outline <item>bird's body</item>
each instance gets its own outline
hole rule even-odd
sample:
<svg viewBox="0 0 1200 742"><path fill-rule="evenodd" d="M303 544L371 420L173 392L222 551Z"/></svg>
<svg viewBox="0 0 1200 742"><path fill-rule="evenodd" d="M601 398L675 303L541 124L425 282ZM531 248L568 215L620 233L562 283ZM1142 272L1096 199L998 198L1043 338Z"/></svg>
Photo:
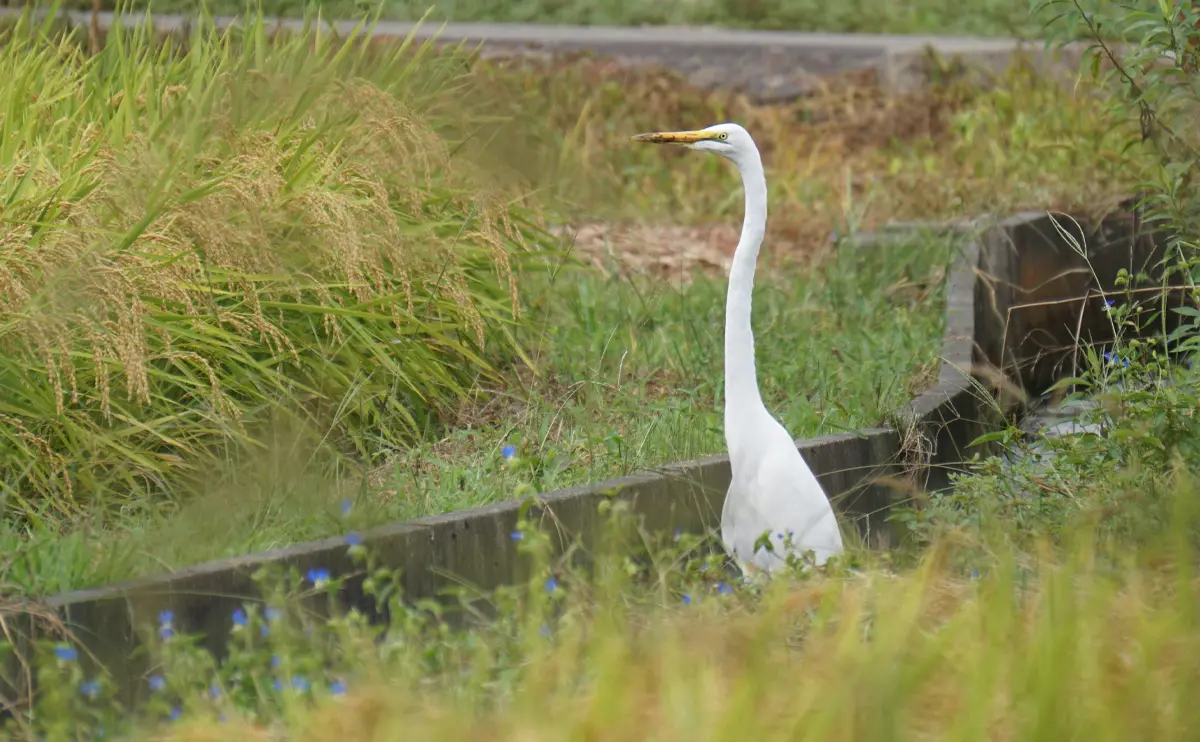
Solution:
<svg viewBox="0 0 1200 742"><path fill-rule="evenodd" d="M745 571L750 566L769 572L786 563L787 551L799 554L812 549L818 565L842 551L843 545L835 514L820 484L799 453L790 434L766 409L757 385L751 317L751 299L758 254L765 231L767 207L767 188L759 151L747 131L737 124L723 124L696 131L640 135L634 140L660 143L677 142L697 150L712 151L735 163L741 175L745 194L745 213L742 233L731 264L726 310L725 343L725 436L733 474L721 516L721 537L727 550ZM755 548L765 533L773 549Z"/></svg>

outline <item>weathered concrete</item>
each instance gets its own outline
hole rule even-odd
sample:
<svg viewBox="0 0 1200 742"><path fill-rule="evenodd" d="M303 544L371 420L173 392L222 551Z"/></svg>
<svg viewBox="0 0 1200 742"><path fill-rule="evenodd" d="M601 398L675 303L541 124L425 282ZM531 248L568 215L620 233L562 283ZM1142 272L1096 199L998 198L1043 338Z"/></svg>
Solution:
<svg viewBox="0 0 1200 742"><path fill-rule="evenodd" d="M373 40L414 38L418 40L435 39L439 43L478 46L484 56L584 52L615 59L629 65L657 65L682 73L691 84L707 89L739 90L762 102L784 100L807 94L819 78L855 70L874 69L892 90L910 90L928 81L928 52L993 73L1001 72L1018 56L1043 69L1077 70L1085 45L1073 45L1062 52L1045 50L1043 43L989 38L851 34L740 30L711 28L571 26L525 24L452 23L448 24L381 21L374 27ZM188 32L193 22L188 16L152 15L153 26L162 33ZM303 27L301 19L272 19L272 28L295 31ZM74 11L62 14L73 24L86 27L91 21L91 13ZM356 27L353 21L336 21L328 24L341 35L348 35ZM99 29L106 31L113 24L113 12L98 14ZM212 19L219 29L239 24L238 18L222 17ZM144 21L144 15L133 14L122 17L125 27ZM0 9L0 17L16 15L16 9Z"/></svg>
<svg viewBox="0 0 1200 742"><path fill-rule="evenodd" d="M1008 230L988 233L989 252L1007 261L998 275L1013 276L1011 283L991 282L1007 295L996 307L1008 306L1007 330L1002 340L1006 355L1002 369L1034 394L1040 394L1060 378L1079 375L1081 353L1089 346L1102 346L1112 342L1115 333L1104 303L1106 295L1122 301L1123 288L1116 286L1117 273L1123 268L1132 275L1143 272L1150 277L1150 286L1156 287L1162 276L1163 243L1144 224L1140 213L1130 201L1122 214L1100 220L1083 216L1051 215L1032 212L1014 217ZM1167 311L1162 324L1168 332L1178 326L1180 315ZM1169 295L1169 306L1179 306L1185 297L1181 292ZM1077 252L1086 249L1087 261Z"/></svg>

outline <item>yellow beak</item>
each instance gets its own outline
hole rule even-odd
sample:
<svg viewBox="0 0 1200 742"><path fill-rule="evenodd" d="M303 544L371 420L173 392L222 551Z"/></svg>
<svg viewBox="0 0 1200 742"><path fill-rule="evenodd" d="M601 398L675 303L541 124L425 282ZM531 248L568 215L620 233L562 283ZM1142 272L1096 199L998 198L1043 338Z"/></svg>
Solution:
<svg viewBox="0 0 1200 742"><path fill-rule="evenodd" d="M681 131L677 132L665 132L638 134L631 137L631 141L653 143L673 143L688 144L710 139L715 136L712 132L698 131Z"/></svg>

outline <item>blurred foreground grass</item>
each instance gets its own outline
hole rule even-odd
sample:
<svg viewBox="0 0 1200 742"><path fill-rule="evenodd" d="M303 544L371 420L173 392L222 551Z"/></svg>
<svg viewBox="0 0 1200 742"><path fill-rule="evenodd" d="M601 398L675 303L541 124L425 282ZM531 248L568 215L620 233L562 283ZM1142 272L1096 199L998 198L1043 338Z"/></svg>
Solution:
<svg viewBox="0 0 1200 742"><path fill-rule="evenodd" d="M911 570L894 571L880 561L754 586L728 581L717 568L706 571L684 544L635 557L640 536L615 519L590 575L539 559L547 537L527 531L524 551L536 566L528 583L483 598L495 619L467 633L452 629L423 607L393 608L388 629L370 628L355 614L323 621L300 603L336 590L339 577L291 594L273 593L268 611L234 615L233 649L219 666L181 637L171 637L154 650L159 661L146 681L153 689L139 717L113 715L106 678L83 673L72 659L44 662L46 694L39 719L68 720L61 729L85 735L102 723L143 729L131 739L382 740L411 735L424 739L744 740L1030 740L1085 736L1102 740L1190 740L1200 720L1193 698L1200 686L1196 565L1197 482L1186 473L1159 479L1169 517L1148 549L1097 541L1089 527L1061 530L1061 546L1020 551L985 529L965 529L938 540ZM991 548L962 567L959 551L977 541Z"/></svg>
<svg viewBox="0 0 1200 742"><path fill-rule="evenodd" d="M740 120L754 132L768 163L773 218L756 312L764 391L796 436L878 424L909 398L935 366L941 316L940 281L955 246L932 237L883 255L834 250L831 239L896 218L944 219L1028 207L1101 207L1137 177L1137 150L1122 153L1130 132L1105 116L1096 90L1062 88L1017 69L989 92L949 79L908 99L891 98L868 80L832 81L828 90L790 106L758 108L734 95L700 93L662 72L622 70L597 60L495 63L423 47L345 43L312 34L272 41L253 23L245 34L198 28L192 38L161 43L142 28L116 35L98 56L29 28L16 29L0 50L0 65L17 84L5 88L1 276L7 321L0 336L0 474L6 514L4 576L23 590L46 592L323 535L338 502L351 495L380 520L432 513L510 497L516 482L495 477L496 451L510 441L534 467L534 486L542 489L719 450L721 259L735 239L717 236L676 273L710 267L681 286L639 272L646 242L615 244L617 254L573 254L541 225L569 222L736 225L741 211L735 176L716 158L627 145L628 133Z"/></svg>

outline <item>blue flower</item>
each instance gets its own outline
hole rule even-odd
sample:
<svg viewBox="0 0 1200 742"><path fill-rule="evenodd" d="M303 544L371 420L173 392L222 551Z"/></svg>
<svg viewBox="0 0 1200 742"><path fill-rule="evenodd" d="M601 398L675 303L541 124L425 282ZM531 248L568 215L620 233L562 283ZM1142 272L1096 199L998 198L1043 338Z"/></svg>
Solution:
<svg viewBox="0 0 1200 742"><path fill-rule="evenodd" d="M558 587L558 583L557 579L553 575L546 580L545 586L545 590L549 593L554 592Z"/></svg>
<svg viewBox="0 0 1200 742"><path fill-rule="evenodd" d="M342 517L345 517L349 515L352 509L353 504L350 499L345 499L341 501L339 509Z"/></svg>
<svg viewBox="0 0 1200 742"><path fill-rule="evenodd" d="M160 673L152 676L147 680L152 691L157 692L162 691L166 686L165 678Z"/></svg>
<svg viewBox="0 0 1200 742"><path fill-rule="evenodd" d="M510 445L504 445L501 450L501 454L504 459L511 459L515 456L516 450L514 446Z"/></svg>
<svg viewBox="0 0 1200 742"><path fill-rule="evenodd" d="M340 679L337 679L331 684L330 689L331 693L336 696L344 695L347 691L347 687L344 681Z"/></svg>
<svg viewBox="0 0 1200 742"><path fill-rule="evenodd" d="M291 680L292 687L302 692L305 692L309 690L309 681L303 675L294 675Z"/></svg>
<svg viewBox="0 0 1200 742"><path fill-rule="evenodd" d="M313 568L308 571L306 577L308 581L313 583L315 587L320 587L330 580L330 575L329 570L322 568Z"/></svg>
<svg viewBox="0 0 1200 742"><path fill-rule="evenodd" d="M264 616L268 622L274 623L282 618L282 612L278 609L269 607L264 610Z"/></svg>
<svg viewBox="0 0 1200 742"><path fill-rule="evenodd" d="M278 678L273 679L273 687L277 692L282 691L283 687L282 681Z"/></svg>
<svg viewBox="0 0 1200 742"><path fill-rule="evenodd" d="M1128 367L1130 363L1128 359L1122 359L1116 352L1110 351L1104 354L1104 358L1110 363L1114 364L1120 362L1123 366Z"/></svg>
<svg viewBox="0 0 1200 742"><path fill-rule="evenodd" d="M686 605L690 605L693 601L692 597L688 594L684 594L682 598L682 602Z"/></svg>
<svg viewBox="0 0 1200 742"><path fill-rule="evenodd" d="M159 613L159 619L160 625L165 626L172 624L175 616L173 610L165 609Z"/></svg>
<svg viewBox="0 0 1200 742"><path fill-rule="evenodd" d="M733 588L729 585L723 582L718 584L717 589L718 593L723 594L731 594L734 592Z"/></svg>
<svg viewBox="0 0 1200 742"><path fill-rule="evenodd" d="M57 659L66 662L72 662L78 660L78 653L73 647L66 645L60 645L55 647L54 653Z"/></svg>
<svg viewBox="0 0 1200 742"><path fill-rule="evenodd" d="M272 655L270 663L273 669L277 669L281 664L281 658L276 654Z"/></svg>
<svg viewBox="0 0 1200 742"><path fill-rule="evenodd" d="M168 625L164 625L159 628L158 633L161 639L166 640L171 639L174 635L174 628Z"/></svg>
<svg viewBox="0 0 1200 742"><path fill-rule="evenodd" d="M236 608L232 614L232 621L235 626L245 626L248 621L247 613L241 608Z"/></svg>
<svg viewBox="0 0 1200 742"><path fill-rule="evenodd" d="M345 536L345 543L351 547L361 545L363 542L363 536L358 533L350 533Z"/></svg>
<svg viewBox="0 0 1200 742"><path fill-rule="evenodd" d="M90 699L94 699L100 694L101 688L99 683L94 680L82 682L79 688L82 695Z"/></svg>
<svg viewBox="0 0 1200 742"><path fill-rule="evenodd" d="M260 636L265 637L269 636L270 632L270 628L268 624L264 624L260 626Z"/></svg>
<svg viewBox="0 0 1200 742"><path fill-rule="evenodd" d="M171 721L177 721L181 718L182 710L180 706L176 705L171 708L169 717Z"/></svg>
<svg viewBox="0 0 1200 742"><path fill-rule="evenodd" d="M524 534L521 530L516 530L510 533L510 538L514 541L520 541L524 538Z"/></svg>
<svg viewBox="0 0 1200 742"><path fill-rule="evenodd" d="M210 685L209 691L212 698L216 699L220 697L222 693L220 686L214 681Z"/></svg>

